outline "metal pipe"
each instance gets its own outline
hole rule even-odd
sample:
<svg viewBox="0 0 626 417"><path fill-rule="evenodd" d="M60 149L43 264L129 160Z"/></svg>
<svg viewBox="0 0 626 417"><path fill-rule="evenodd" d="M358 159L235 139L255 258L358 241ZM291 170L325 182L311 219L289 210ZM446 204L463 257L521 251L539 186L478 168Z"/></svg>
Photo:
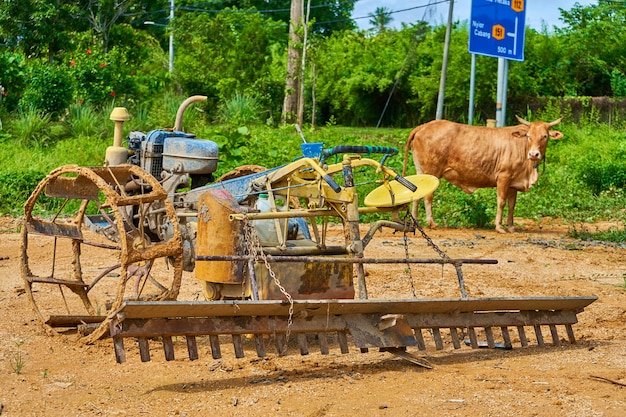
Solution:
<svg viewBox="0 0 626 417"><path fill-rule="evenodd" d="M235 213L229 215L229 220L234 221L243 221L244 219L253 220L262 220L278 218L280 219L287 218L310 217L340 217L339 213L335 210L329 209L294 210L296 209L283 212L261 213ZM393 211L398 209L398 207L359 207L358 210L359 214L366 214L388 212Z"/></svg>
<svg viewBox="0 0 626 417"><path fill-rule="evenodd" d="M188 98L180 105L178 110L176 116L174 127L174 131L182 131L182 126L183 116L186 109L190 104L207 100L207 96L196 95Z"/></svg>
<svg viewBox="0 0 626 417"><path fill-rule="evenodd" d="M466 264L497 264L499 260L491 259L466 259L420 258L358 258L306 256L280 256L268 255L266 259L270 262L284 262L339 263L372 264L434 264L451 264L455 265ZM208 255L206 256L196 256L196 261L244 261L248 260L253 256L247 255Z"/></svg>

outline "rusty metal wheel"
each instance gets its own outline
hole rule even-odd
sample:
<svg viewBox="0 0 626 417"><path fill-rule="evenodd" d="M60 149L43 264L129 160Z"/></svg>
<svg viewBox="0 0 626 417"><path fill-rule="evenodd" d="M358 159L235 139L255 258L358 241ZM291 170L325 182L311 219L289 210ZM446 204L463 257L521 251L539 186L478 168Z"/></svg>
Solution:
<svg viewBox="0 0 626 417"><path fill-rule="evenodd" d="M236 168L224 174L217 179L216 182L226 181L232 179L256 173L264 172L268 169L264 167L259 165L244 165Z"/></svg>
<svg viewBox="0 0 626 417"><path fill-rule="evenodd" d="M118 309L125 300L176 300L179 291L182 277L182 241L174 208L165 191L153 177L139 167L127 165L112 167L81 167L73 165L57 168L41 181L26 202L22 232L22 275L27 296L38 318L49 332L57 334L56 328L71 328L85 325L94 329L80 340L85 343L92 343L106 334L112 313Z"/></svg>

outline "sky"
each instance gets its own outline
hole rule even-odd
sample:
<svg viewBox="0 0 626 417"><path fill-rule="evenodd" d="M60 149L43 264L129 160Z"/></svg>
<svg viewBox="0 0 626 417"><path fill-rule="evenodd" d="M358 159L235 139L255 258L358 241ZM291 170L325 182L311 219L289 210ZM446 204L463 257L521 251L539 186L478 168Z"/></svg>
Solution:
<svg viewBox="0 0 626 417"><path fill-rule="evenodd" d="M449 7L448 0L358 0L355 4L353 18L361 29L371 29L368 15L374 12L379 7L385 7L392 11L399 11L392 14L393 20L390 25L395 28L400 28L402 22L409 23L414 23L421 20L425 20L432 24L446 24ZM544 21L548 29L561 25L559 8L569 11L576 2L582 5L598 4L598 0L526 0L526 26L541 30ZM471 0L455 0L453 11L455 21L469 21L471 10ZM430 3L439 3L430 8L424 7Z"/></svg>

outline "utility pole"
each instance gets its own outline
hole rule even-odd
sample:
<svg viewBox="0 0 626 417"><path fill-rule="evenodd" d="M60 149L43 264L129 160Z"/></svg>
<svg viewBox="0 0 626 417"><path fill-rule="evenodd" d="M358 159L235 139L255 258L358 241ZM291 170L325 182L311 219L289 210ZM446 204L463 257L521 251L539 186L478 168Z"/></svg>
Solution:
<svg viewBox="0 0 626 417"><path fill-rule="evenodd" d="M290 123L294 122L297 115L298 98L300 91L300 73L301 57L300 53L301 49L302 41L300 34L300 29L303 23L303 0L291 0L288 53L287 72L285 90L285 94L281 119L281 123Z"/></svg>
<svg viewBox="0 0 626 417"><path fill-rule="evenodd" d="M175 0L170 0L170 8L169 21L170 25L169 48L169 72L172 73L174 69L174 34L172 24L174 17L175 4Z"/></svg>
<svg viewBox="0 0 626 417"><path fill-rule="evenodd" d="M450 43L452 22L453 18L453 12L454 0L450 0L447 27L445 37L443 59L440 80L440 84L438 96L436 115L436 119L439 120L443 118L444 99L445 93L446 75L448 63L448 59Z"/></svg>
<svg viewBox="0 0 626 417"><path fill-rule="evenodd" d="M305 90L305 85L306 55L307 51L308 31L309 20L310 16L310 12L311 0L307 0L307 8L306 15L303 26L304 30L304 37L302 49L302 55L300 73L300 89L298 98L297 117L297 124L302 127L303 123L304 106Z"/></svg>

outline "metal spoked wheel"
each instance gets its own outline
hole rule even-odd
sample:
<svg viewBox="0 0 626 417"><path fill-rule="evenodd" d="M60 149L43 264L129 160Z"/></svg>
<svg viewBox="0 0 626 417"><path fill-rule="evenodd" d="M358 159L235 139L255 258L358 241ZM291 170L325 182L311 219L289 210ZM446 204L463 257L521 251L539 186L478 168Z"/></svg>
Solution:
<svg viewBox="0 0 626 417"><path fill-rule="evenodd" d="M74 165L57 168L41 181L25 204L24 223L22 229L22 275L27 296L37 316L49 332L56 333L55 328L70 328L88 324L95 330L80 339L85 343L91 343L106 334L112 313L118 309L125 300L176 300L180 288L182 276L182 241L174 209L165 191L153 177L139 167L127 165L112 167L79 167Z"/></svg>

